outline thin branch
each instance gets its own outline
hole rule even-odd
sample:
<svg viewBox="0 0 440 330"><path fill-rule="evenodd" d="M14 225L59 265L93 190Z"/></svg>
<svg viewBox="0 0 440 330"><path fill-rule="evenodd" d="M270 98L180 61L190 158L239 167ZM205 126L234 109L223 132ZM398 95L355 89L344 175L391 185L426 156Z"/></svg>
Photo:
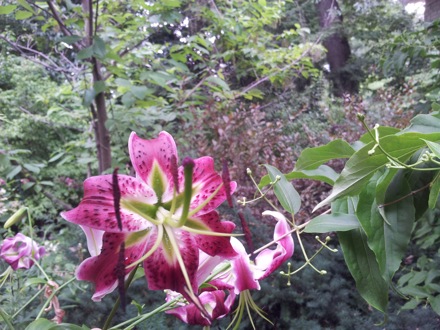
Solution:
<svg viewBox="0 0 440 330"><path fill-rule="evenodd" d="M73 35L71 31L66 27L61 18L61 17L58 12L51 0L47 0L47 3L49 7L52 17L56 20L60 28L64 35L69 36Z"/></svg>

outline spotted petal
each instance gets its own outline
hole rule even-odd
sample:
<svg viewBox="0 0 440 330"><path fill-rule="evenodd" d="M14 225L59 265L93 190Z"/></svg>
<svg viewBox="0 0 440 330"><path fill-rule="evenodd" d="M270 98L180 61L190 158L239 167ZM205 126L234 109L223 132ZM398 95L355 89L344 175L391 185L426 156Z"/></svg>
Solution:
<svg viewBox="0 0 440 330"><path fill-rule="evenodd" d="M195 164L193 176L193 189L195 193L191 202L190 211L196 208L201 204L216 191L216 190L223 182L221 176L215 171L213 158L209 157L202 157L194 160ZM209 201L209 203L200 210L197 215L205 214L215 209L226 200L227 196L224 188L221 188L219 192ZM234 192L237 186L236 182L230 182L231 195ZM178 169L182 172L184 169Z"/></svg>
<svg viewBox="0 0 440 330"><path fill-rule="evenodd" d="M130 157L138 178L147 183L152 187L157 186L156 180L161 180L162 192L171 191L173 190L173 175L171 170L172 166L172 159L174 155L177 163L178 159L177 148L174 140L170 134L164 131L162 131L156 139L147 140L140 138L133 132L131 133L128 144ZM158 197L162 198L161 193ZM162 177L157 177L159 175Z"/></svg>
<svg viewBox="0 0 440 330"><path fill-rule="evenodd" d="M114 290L118 284L118 279L116 271L120 247L122 242L126 241L125 254L125 264L126 266L139 259L145 253L149 240L149 235L144 231L144 236L140 236L138 233L134 234L124 233L105 233L103 237L103 245L101 253L97 256L93 256L83 261L76 271L76 276L78 280L82 280L89 281L95 284L95 292L91 299L98 302L106 295ZM135 267L125 268L126 276ZM136 239L132 239L134 235Z"/></svg>
<svg viewBox="0 0 440 330"><path fill-rule="evenodd" d="M184 289L187 285L175 252L168 244L170 237L165 237L162 243L156 251L149 257L145 260L143 264L148 283L149 288L153 290L163 290L167 289L178 292L184 295L186 294ZM166 233L174 236L170 238L177 242L182 259L193 290L196 290L196 273L198 265L198 250L193 237L188 232L178 229ZM152 236L151 241L157 239Z"/></svg>
<svg viewBox="0 0 440 330"><path fill-rule="evenodd" d="M194 235L198 248L209 255L214 256L220 256L226 258L231 258L237 255L231 244L229 236L213 236L198 234ZM216 210L195 218L193 218L187 222L187 226L192 228L199 229L216 233L231 233L235 227L235 224L229 221L221 221Z"/></svg>
<svg viewBox="0 0 440 330"><path fill-rule="evenodd" d="M88 178L84 183L84 197L79 206L72 210L61 213L61 216L68 221L95 229L102 230L108 232L121 232L118 227L114 209L114 201L112 179L112 175L103 175ZM142 215L142 212L147 212L141 208L146 209L156 203L157 199L152 189L138 179L124 175L118 175L118 179L121 195L121 208L122 232L130 232L144 230L152 226ZM141 205L136 209L132 205Z"/></svg>

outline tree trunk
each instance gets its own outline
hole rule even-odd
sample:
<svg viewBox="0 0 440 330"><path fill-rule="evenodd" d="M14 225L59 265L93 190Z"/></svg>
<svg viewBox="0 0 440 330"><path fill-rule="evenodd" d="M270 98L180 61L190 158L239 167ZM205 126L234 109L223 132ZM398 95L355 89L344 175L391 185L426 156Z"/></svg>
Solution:
<svg viewBox="0 0 440 330"><path fill-rule="evenodd" d="M351 54L351 52L347 37L343 34L342 25L343 18L336 0L322 0L317 4L320 26L323 32L328 33L323 42L324 47L327 49L327 58L330 68L330 78L333 84L333 93L337 96L341 96L345 93L353 94L358 92L358 82L354 79L353 74L348 71L346 67Z"/></svg>
<svg viewBox="0 0 440 330"><path fill-rule="evenodd" d="M434 21L440 17L440 1L438 0L426 0L425 3L425 8L424 17L425 21L430 22Z"/></svg>
<svg viewBox="0 0 440 330"><path fill-rule="evenodd" d="M94 102L91 106L91 110L94 122L93 123L97 152L99 171L100 174L111 167L111 156L110 135L105 125L107 118L107 113L105 96L104 92L100 92L95 97ZM93 28L95 24L94 19L92 0L82 0L82 6L83 10L87 15L87 19L85 22L85 29L87 37L86 46L92 46L94 33ZM93 81L93 85L104 80L102 75L100 62L96 57L92 57L91 61L92 65Z"/></svg>

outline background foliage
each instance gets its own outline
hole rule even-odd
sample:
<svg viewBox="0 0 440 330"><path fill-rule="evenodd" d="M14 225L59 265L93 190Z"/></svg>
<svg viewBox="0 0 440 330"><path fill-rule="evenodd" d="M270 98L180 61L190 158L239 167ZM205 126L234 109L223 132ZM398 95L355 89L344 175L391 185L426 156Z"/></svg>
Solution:
<svg viewBox="0 0 440 330"><path fill-rule="evenodd" d="M324 252L315 259L315 266L328 272L322 276L308 268L292 277L292 286L286 287L287 278L275 274L254 297L279 328L373 328L384 316L373 310L361 297L377 309L388 312L389 327L431 329L439 326L440 298L438 255L440 236L436 198L428 194L438 192L437 172L418 176L404 170L386 169L387 157L374 164L374 171L367 172L368 152L374 146L355 114L365 114L366 125L372 129L375 123L405 130L379 129L385 150L397 141L403 146L413 141L410 152L401 153L395 147L393 155L405 162L427 144L417 138L438 142L438 116L430 110L439 110L438 57L439 23L423 24L407 14L399 4L387 1L346 1L340 2L344 32L350 43L352 56L345 69L360 82L360 93L339 98L333 95L322 40L330 32L320 28L314 1L224 1L195 3L187 1L104 1L94 2L94 34L87 35L88 18L80 1L24 1L6 1L0 7L0 187L0 218L3 222L21 206L30 207L38 239L49 251L42 264L59 283L73 276L76 265L87 257L84 238L77 228L61 220L58 212L77 205L82 195L82 180L100 171L96 134L98 97L103 95L108 119L104 124L111 138L111 167L120 167L122 172L132 172L125 143L131 130L149 139L165 128L176 137L182 156L213 155L219 167L223 158L229 162L232 176L239 184L238 196L252 197L255 191L245 170L249 167L258 179L267 173L262 164L271 164L287 175L301 194L303 208L295 215L299 224L313 217L312 211L327 195L331 188L332 211L356 216L362 228L358 233L332 235L333 243L340 250L337 254ZM376 228L370 228L371 209L352 205L370 206L396 200L396 195L389 197L381 180L387 180L408 194L424 186L430 187L411 197L416 213L411 221L401 214L394 219L397 229L404 222L403 244L393 248L392 267L388 270L387 255L380 255L380 240L370 235ZM66 322L100 327L114 300L114 294L99 304L90 302L90 285L77 282L61 292L59 298L67 312ZM16 272L13 281L2 287L1 306L11 316L35 291L41 275L34 268L30 273ZM376 280L383 284L380 294L368 290L369 283L360 284L347 250L354 238L362 238L369 247L366 258L377 263ZM135 282L127 315L117 315L120 321L163 301L162 293L147 292L145 284L142 279ZM268 206L260 202L245 212L257 247L267 241L267 226L259 214ZM336 155L325 158L319 148L318 167L303 163L311 158L304 149L323 145ZM169 316L161 315L149 320L148 328L185 327ZM15 319L19 329L35 317L43 301L35 301L27 313L19 313ZM349 184L338 173L357 166L364 178L355 184ZM3 238L26 229L26 219L8 231L1 229ZM298 248L291 262L296 269L303 263ZM317 249L313 236L306 238L307 249ZM50 3L60 15L64 28L50 12ZM259 319L259 329L272 327ZM418 132L416 138L408 139L410 132ZM431 145L431 152L438 158L437 149ZM229 219L239 222L234 214L228 214ZM96 79L95 70L99 70L100 79ZM1 262L0 273L7 267ZM341 250L350 269L345 266ZM404 180L409 186L398 186Z"/></svg>

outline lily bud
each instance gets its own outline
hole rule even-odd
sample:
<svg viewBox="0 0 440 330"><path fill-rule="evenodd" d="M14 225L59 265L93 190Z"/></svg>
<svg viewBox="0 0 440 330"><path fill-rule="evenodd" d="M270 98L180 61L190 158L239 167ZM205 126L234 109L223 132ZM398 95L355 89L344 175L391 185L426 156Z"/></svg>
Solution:
<svg viewBox="0 0 440 330"><path fill-rule="evenodd" d="M17 211L8 219L4 225L4 228L7 229L11 227L13 225L19 223L22 219L26 217L28 208L26 207L22 207Z"/></svg>

